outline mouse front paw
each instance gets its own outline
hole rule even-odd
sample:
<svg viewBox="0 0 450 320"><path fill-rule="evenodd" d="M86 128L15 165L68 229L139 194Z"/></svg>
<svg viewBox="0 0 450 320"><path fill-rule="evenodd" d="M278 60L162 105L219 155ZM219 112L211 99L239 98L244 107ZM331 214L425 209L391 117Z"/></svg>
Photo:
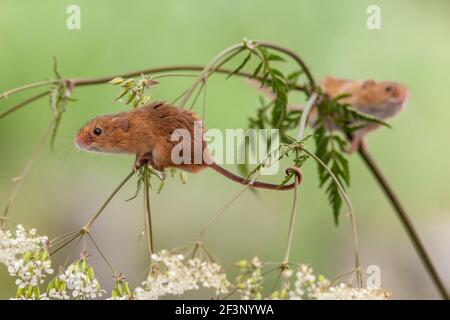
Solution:
<svg viewBox="0 0 450 320"><path fill-rule="evenodd" d="M133 165L133 169L135 172L139 171L140 168L149 164L151 159L150 160L151 155L147 154L146 154L142 156L137 156Z"/></svg>

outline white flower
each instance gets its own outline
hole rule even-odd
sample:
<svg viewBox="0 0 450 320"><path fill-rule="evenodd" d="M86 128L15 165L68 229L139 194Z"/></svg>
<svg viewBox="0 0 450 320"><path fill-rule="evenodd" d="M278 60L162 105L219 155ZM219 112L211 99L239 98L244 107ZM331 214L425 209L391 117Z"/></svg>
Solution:
<svg viewBox="0 0 450 320"><path fill-rule="evenodd" d="M317 275L311 267L307 265L301 264L298 268L295 274L295 280L293 289L289 291L289 298L292 300L296 300L315 299L317 294L321 292L325 288L329 287L329 281L324 277L320 275Z"/></svg>
<svg viewBox="0 0 450 320"><path fill-rule="evenodd" d="M216 295L222 294L228 292L228 288L230 284L222 270L222 267L216 263L211 262L203 261L197 258L189 260L187 263L190 268L194 278L206 288L212 288L216 289Z"/></svg>
<svg viewBox="0 0 450 320"><path fill-rule="evenodd" d="M14 234L9 230L4 230L0 229L0 263L4 264L8 267L16 261L18 255L22 255L30 251L34 251L43 247L47 243L48 239L46 236L37 236L37 233L35 229L32 229L28 231L20 224L16 226L16 230Z"/></svg>
<svg viewBox="0 0 450 320"><path fill-rule="evenodd" d="M95 278L92 266L88 265L86 260L87 256L84 252L81 259L73 263L62 273L50 282L48 289L48 297L55 299L66 300L71 298L78 299L94 299L98 297L102 297L105 292L101 287L97 279Z"/></svg>
<svg viewBox="0 0 450 320"><path fill-rule="evenodd" d="M17 278L15 283L18 287L18 291L16 297L18 299L39 299L48 298L41 295L39 291L39 285L43 283L46 275L54 273L53 272L49 255L45 248L48 238L45 236L38 236L35 228L28 231L20 224L16 227L15 232L0 230L0 262L5 264L10 275Z"/></svg>
<svg viewBox="0 0 450 320"><path fill-rule="evenodd" d="M151 271L148 277L141 285L141 287L136 288L134 294L134 299L145 300L154 300L166 295L180 295L190 290L197 290L200 286L216 289L216 294L227 292L227 288L229 284L224 273L219 265L215 263L202 261L196 258L185 261L184 255L172 254L163 249L159 254L152 254L152 266Z"/></svg>
<svg viewBox="0 0 450 320"><path fill-rule="evenodd" d="M343 283L339 284L339 285L328 288L328 290L316 293L316 299L321 300L385 300L389 298L389 293L380 288L354 288Z"/></svg>
<svg viewBox="0 0 450 320"><path fill-rule="evenodd" d="M262 286L263 278L262 273L263 263L255 256L251 261L243 260L236 263L236 265L242 273L237 277L236 282L236 286L242 300L258 300L262 299Z"/></svg>

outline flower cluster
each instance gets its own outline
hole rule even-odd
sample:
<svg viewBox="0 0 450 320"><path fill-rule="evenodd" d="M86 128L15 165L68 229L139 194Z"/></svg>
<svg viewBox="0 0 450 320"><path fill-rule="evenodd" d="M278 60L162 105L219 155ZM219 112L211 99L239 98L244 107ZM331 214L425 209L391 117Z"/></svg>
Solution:
<svg viewBox="0 0 450 320"><path fill-rule="evenodd" d="M134 298L125 277L123 273L119 273L119 274L113 277L115 281L115 286L112 292L111 297L107 299L109 300L129 300Z"/></svg>
<svg viewBox="0 0 450 320"><path fill-rule="evenodd" d="M106 292L101 287L98 281L95 277L93 267L87 263L87 257L86 253L82 253L81 259L71 264L65 271L60 273L57 277L50 282L47 289L48 298L59 299L69 299L71 297L75 299L94 299L101 296Z"/></svg>
<svg viewBox="0 0 450 320"><path fill-rule="evenodd" d="M316 296L316 299L321 300L385 300L389 298L390 294L382 289L380 288L353 288L350 286L342 283L336 286L330 287L329 286L328 290L319 292Z"/></svg>
<svg viewBox="0 0 450 320"><path fill-rule="evenodd" d="M263 264L256 256L250 261L244 260L238 261L235 265L241 273L236 280L236 287L240 295L242 300L258 300L262 299L262 291L263 287L262 285L263 279L262 272Z"/></svg>
<svg viewBox="0 0 450 320"><path fill-rule="evenodd" d="M354 288L349 285L342 283L334 286L322 275L316 273L309 265L299 264L296 271L290 269L286 269L286 266L280 266L281 272L281 288L271 293L267 298L277 300L281 299L300 300L381 300L389 298L389 293L380 288ZM247 300L251 299L256 300L263 299L263 271L264 265L256 256L252 261L242 260L234 264L238 267L240 274L236 280L236 287L242 300Z"/></svg>
<svg viewBox="0 0 450 320"><path fill-rule="evenodd" d="M326 292L330 285L330 283L324 276L320 274L316 274L313 269L309 266L304 264L300 264L295 274L294 288L289 291L289 298L292 300L303 300L316 299L316 296L322 292Z"/></svg>
<svg viewBox="0 0 450 320"><path fill-rule="evenodd" d="M199 258L191 259L186 261L184 255L172 254L165 250L158 253L152 255L151 269L148 277L141 285L141 287L136 288L134 294L134 299L145 300L154 300L166 295L180 295L190 290L197 290L202 286L206 288L214 288L217 294L228 292L229 283L226 278L226 275L222 272L222 268L217 263L201 261Z"/></svg>
<svg viewBox="0 0 450 320"><path fill-rule="evenodd" d="M36 230L32 229L28 231L21 225L17 225L14 233L9 230L4 230L0 229L0 262L8 266L16 261L18 256L30 251L32 252L42 247L44 247L48 240L47 236L38 236Z"/></svg>
<svg viewBox="0 0 450 320"><path fill-rule="evenodd" d="M17 278L15 282L18 287L16 299L40 299L45 298L45 294L41 295L39 285L43 283L46 275L54 273L53 272L49 255L45 248L48 238L44 236L38 236L35 228L28 231L20 224L18 224L14 233L9 230L5 231L0 229L0 262L5 264L10 275Z"/></svg>

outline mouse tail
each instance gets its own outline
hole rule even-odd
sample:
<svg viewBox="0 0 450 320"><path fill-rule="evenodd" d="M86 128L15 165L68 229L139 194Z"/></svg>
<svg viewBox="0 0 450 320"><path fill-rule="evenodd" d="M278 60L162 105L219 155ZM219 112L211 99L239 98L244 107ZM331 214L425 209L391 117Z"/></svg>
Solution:
<svg viewBox="0 0 450 320"><path fill-rule="evenodd" d="M244 178L231 172L219 165L214 163L210 165L210 169L211 168L222 175L235 182L244 185L248 185L253 188L267 189L272 190L278 190L282 191L289 190L295 188L296 183L294 182L288 185L279 185L268 183L256 181L252 181L251 179ZM302 175L300 169L296 168L289 168L286 170L296 171L297 186L301 183Z"/></svg>

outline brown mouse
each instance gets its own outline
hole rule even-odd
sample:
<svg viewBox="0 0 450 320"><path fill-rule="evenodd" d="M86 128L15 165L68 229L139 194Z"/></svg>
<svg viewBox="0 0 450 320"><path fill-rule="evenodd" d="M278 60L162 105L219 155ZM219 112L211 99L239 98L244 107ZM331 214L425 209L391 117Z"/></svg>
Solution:
<svg viewBox="0 0 450 320"><path fill-rule="evenodd" d="M80 129L75 138L77 146L90 151L99 152L125 154L134 154L136 158L134 165L135 170L144 165L150 164L154 169L162 171L167 168L175 168L194 173L206 168L210 168L238 183L256 188L276 190L289 190L295 187L295 182L288 185L278 185L250 180L236 175L215 163L210 155L204 136L205 128L200 128L200 136L194 128L201 121L194 113L188 110L172 106L164 102L155 102L148 105L131 111L99 116L90 121ZM175 130L186 130L194 138L189 141L193 151L187 156L190 160L183 163L176 163L172 159L172 151L179 141L172 141L171 137ZM297 183L300 183L301 174L297 170Z"/></svg>
<svg viewBox="0 0 450 320"><path fill-rule="evenodd" d="M350 95L340 100L341 103L348 103L361 112L371 115L382 120L387 120L400 113L406 106L409 96L409 90L403 85L397 82L387 81L361 80L353 80L330 77L326 77L320 81L320 86L324 93L333 98L343 94ZM356 150L360 145L365 146L365 139L368 133L380 127L378 123L370 123L359 129L354 132L352 138L349 150L350 153ZM275 93L268 87L261 88L260 82L256 80L251 80L250 83L272 99L276 98ZM318 115L317 108L311 110L308 121L310 125L314 126ZM294 105L287 105L287 111L302 111L304 106ZM335 127L330 128L335 130Z"/></svg>

